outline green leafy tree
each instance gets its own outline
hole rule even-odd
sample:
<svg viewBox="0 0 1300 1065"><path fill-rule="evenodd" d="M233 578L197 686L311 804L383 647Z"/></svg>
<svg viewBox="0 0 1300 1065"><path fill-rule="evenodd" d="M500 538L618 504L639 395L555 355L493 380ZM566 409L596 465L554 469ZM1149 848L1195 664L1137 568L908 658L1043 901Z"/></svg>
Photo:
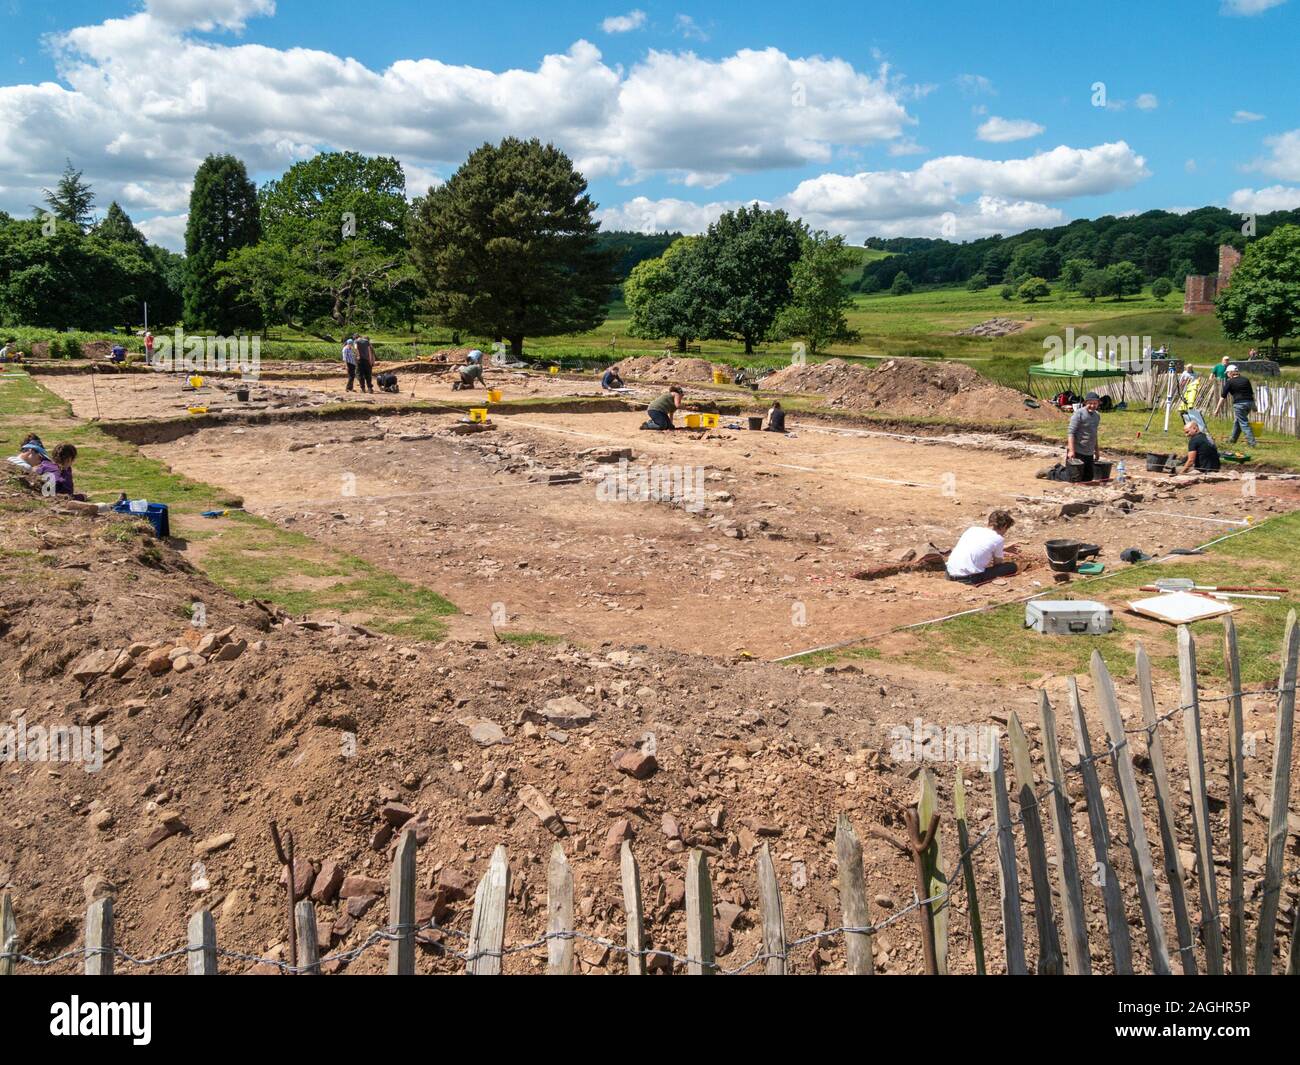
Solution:
<svg viewBox="0 0 1300 1065"><path fill-rule="evenodd" d="M1078 291L1084 275L1096 265L1090 259L1082 258L1073 258L1065 261L1061 269L1060 280L1063 286L1069 291Z"/></svg>
<svg viewBox="0 0 1300 1065"><path fill-rule="evenodd" d="M1005 301L1009 301L1013 299L1017 290L1014 285L1009 283L1002 286L1000 290L1000 297Z"/></svg>
<svg viewBox="0 0 1300 1065"><path fill-rule="evenodd" d="M1159 299L1165 299L1173 290L1173 285L1167 278L1159 277L1151 284L1151 293L1154 298Z"/></svg>
<svg viewBox="0 0 1300 1065"><path fill-rule="evenodd" d="M708 330L702 335L743 340L746 355L771 335L778 315L790 300L793 269L800 257L806 232L802 225L779 210L765 210L756 205L727 212L711 225L689 258L686 282L689 294Z"/></svg>
<svg viewBox="0 0 1300 1065"><path fill-rule="evenodd" d="M1227 289L1216 299L1216 313L1228 338L1241 341L1269 341L1275 355L1282 339L1300 333L1300 225L1284 225L1267 236L1249 243L1241 262L1233 272Z"/></svg>
<svg viewBox="0 0 1300 1065"><path fill-rule="evenodd" d="M513 356L522 356L524 337L586 331L602 323L613 280L613 254L596 247L595 204L587 194L587 182L561 150L538 141L507 138L498 145L486 144L476 150L447 182L416 202L410 228L412 258L424 283L433 315L450 327L508 339Z"/></svg>
<svg viewBox="0 0 1300 1065"><path fill-rule="evenodd" d="M187 329L212 328L224 334L259 323L256 306L237 291L219 285L218 264L234 255L239 249L256 244L261 235L260 218L255 188L248 176L244 163L231 155L209 155L195 173L186 232L186 280L184 290L184 322Z"/></svg>
<svg viewBox="0 0 1300 1065"><path fill-rule="evenodd" d="M58 219L84 230L91 224L94 199L93 188L83 180L82 171L74 168L71 161L67 159L64 171L54 190L43 189L43 199L49 211Z"/></svg>
<svg viewBox="0 0 1300 1065"><path fill-rule="evenodd" d="M988 275L981 271L974 274L969 278L966 284L966 290L973 292L978 292L986 290L989 286L989 280Z"/></svg>
<svg viewBox="0 0 1300 1065"><path fill-rule="evenodd" d="M642 260L633 267L623 285L623 297L630 314L629 332L631 336L650 339L669 337L674 338L678 352L685 352L690 342L700 336L706 328L686 282L689 272L688 263L692 248L698 244L699 237L679 237L659 257Z"/></svg>
<svg viewBox="0 0 1300 1065"><path fill-rule="evenodd" d="M1143 285L1142 271L1133 263L1128 260L1114 263L1106 268L1106 294L1113 296L1116 301L1122 300L1125 296L1140 293Z"/></svg>
<svg viewBox="0 0 1300 1065"><path fill-rule="evenodd" d="M262 240L237 250L215 268L219 289L254 302L264 322L283 322L332 340L335 331L409 318L417 290L417 275L409 260L405 230L407 211L404 173L396 159L342 152L321 154L293 165L283 176L261 188L258 198Z"/></svg>
<svg viewBox="0 0 1300 1065"><path fill-rule="evenodd" d="M806 339L809 352L815 354L831 342L856 340L860 334L848 328L846 312L854 305L843 280L846 272L857 263L857 254L846 247L844 238L819 231L808 235L803 244L803 250L793 269L791 283L791 301L778 315L776 329L781 335Z"/></svg>
<svg viewBox="0 0 1300 1065"><path fill-rule="evenodd" d="M10 221L0 226L0 322L58 328L106 329L122 324L146 269L141 255L122 245L110 245L87 237L74 223L58 222L52 235L46 236L41 220Z"/></svg>
<svg viewBox="0 0 1300 1065"><path fill-rule="evenodd" d="M1080 281L1078 290L1081 295L1093 302L1100 296L1105 295L1108 290L1108 277L1106 269L1094 268L1086 271Z"/></svg>
<svg viewBox="0 0 1300 1065"><path fill-rule="evenodd" d="M95 237L107 243L119 243L143 248L147 243L146 238L135 226L130 218L117 202L113 200L104 217L94 226L92 233Z"/></svg>
<svg viewBox="0 0 1300 1065"><path fill-rule="evenodd" d="M1177 289L1184 289L1186 277L1196 272L1192 261L1188 259L1182 259L1174 262L1171 269L1173 283Z"/></svg>
<svg viewBox="0 0 1300 1065"><path fill-rule="evenodd" d="M909 294L913 292L913 284L906 272L899 271L894 277L890 290L891 295L897 296Z"/></svg>
<svg viewBox="0 0 1300 1065"><path fill-rule="evenodd" d="M1020 284L1017 290L1017 297L1024 302L1033 303L1040 299L1050 296L1051 290L1046 280L1040 277L1030 277Z"/></svg>

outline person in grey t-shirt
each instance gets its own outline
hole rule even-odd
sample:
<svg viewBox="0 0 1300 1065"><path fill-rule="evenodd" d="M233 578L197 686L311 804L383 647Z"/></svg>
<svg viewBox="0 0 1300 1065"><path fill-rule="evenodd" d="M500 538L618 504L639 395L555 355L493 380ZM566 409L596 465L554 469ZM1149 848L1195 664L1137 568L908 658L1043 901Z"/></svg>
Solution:
<svg viewBox="0 0 1300 1065"><path fill-rule="evenodd" d="M1099 458L1100 398L1097 393L1091 392L1086 395L1084 405L1076 408L1069 423L1067 457L1079 460L1083 465L1081 481L1091 481L1095 479L1095 461Z"/></svg>

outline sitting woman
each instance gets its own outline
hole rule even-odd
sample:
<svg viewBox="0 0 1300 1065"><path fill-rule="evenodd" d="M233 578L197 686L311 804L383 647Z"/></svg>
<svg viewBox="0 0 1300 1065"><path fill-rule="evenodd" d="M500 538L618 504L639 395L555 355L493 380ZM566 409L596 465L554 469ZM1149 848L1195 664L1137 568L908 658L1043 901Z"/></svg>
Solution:
<svg viewBox="0 0 1300 1065"><path fill-rule="evenodd" d="M52 461L58 468L54 483L56 494L69 496L74 499L84 501L84 494L76 493L73 486L73 465L78 453L77 448L69 443L62 443L55 446L51 454Z"/></svg>
<svg viewBox="0 0 1300 1065"><path fill-rule="evenodd" d="M773 401L772 407L768 411L765 431L781 433L786 433L785 420L785 413L779 401Z"/></svg>

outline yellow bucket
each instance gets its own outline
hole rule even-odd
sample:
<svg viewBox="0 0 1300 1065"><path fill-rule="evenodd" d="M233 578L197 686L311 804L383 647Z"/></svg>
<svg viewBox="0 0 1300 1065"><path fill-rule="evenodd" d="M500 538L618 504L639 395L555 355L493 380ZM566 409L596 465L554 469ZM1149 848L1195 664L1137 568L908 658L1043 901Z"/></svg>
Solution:
<svg viewBox="0 0 1300 1065"><path fill-rule="evenodd" d="M713 383L716 384L725 384L727 380L727 376L724 371L714 370L712 375Z"/></svg>
<svg viewBox="0 0 1300 1065"><path fill-rule="evenodd" d="M487 391L488 401L493 403L500 402L502 398L502 393L498 390L490 390Z"/></svg>
<svg viewBox="0 0 1300 1065"><path fill-rule="evenodd" d="M197 389L203 387L203 380L201 376L195 375L189 378L188 382L193 388Z"/></svg>
<svg viewBox="0 0 1300 1065"><path fill-rule="evenodd" d="M1257 437L1261 436L1265 427L1263 422L1251 420L1249 423L1253 433Z"/></svg>
<svg viewBox="0 0 1300 1065"><path fill-rule="evenodd" d="M560 371L560 367L556 365L552 365L548 367L550 375L558 375Z"/></svg>
<svg viewBox="0 0 1300 1065"><path fill-rule="evenodd" d="M205 414L209 411L207 406L191 406L187 408L188 412L193 415Z"/></svg>
<svg viewBox="0 0 1300 1065"><path fill-rule="evenodd" d="M719 415L715 413L704 413L700 415L701 423L704 428L716 428L719 423Z"/></svg>
<svg viewBox="0 0 1300 1065"><path fill-rule="evenodd" d="M470 421L481 423L487 421L488 411L486 408L471 408L469 411Z"/></svg>
<svg viewBox="0 0 1300 1065"><path fill-rule="evenodd" d="M686 414L684 418L686 428L697 429L701 427L702 414L692 414Z"/></svg>

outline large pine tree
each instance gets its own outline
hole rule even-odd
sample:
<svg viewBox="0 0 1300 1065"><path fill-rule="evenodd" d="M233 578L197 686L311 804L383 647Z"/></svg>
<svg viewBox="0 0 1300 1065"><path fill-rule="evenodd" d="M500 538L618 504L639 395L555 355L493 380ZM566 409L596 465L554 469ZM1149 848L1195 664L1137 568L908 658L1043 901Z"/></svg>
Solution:
<svg viewBox="0 0 1300 1065"><path fill-rule="evenodd" d="M256 191L243 162L230 155L213 155L204 160L195 174L186 232L186 274L184 294L184 322L187 329L209 328L224 334L258 324L255 306L250 300L242 300L232 288L219 288L215 275L216 264L226 259L239 248L256 243L260 236L260 221Z"/></svg>
<svg viewBox="0 0 1300 1065"><path fill-rule="evenodd" d="M429 293L429 303L434 316L452 328L508 339L514 357L522 354L524 337L586 331L602 323L613 280L613 255L596 247L595 205L586 192L586 181L563 152L551 145L509 138L498 144L479 147L444 185L430 191L416 206L411 225L412 255Z"/></svg>

